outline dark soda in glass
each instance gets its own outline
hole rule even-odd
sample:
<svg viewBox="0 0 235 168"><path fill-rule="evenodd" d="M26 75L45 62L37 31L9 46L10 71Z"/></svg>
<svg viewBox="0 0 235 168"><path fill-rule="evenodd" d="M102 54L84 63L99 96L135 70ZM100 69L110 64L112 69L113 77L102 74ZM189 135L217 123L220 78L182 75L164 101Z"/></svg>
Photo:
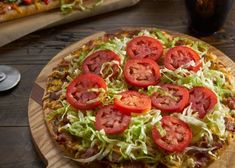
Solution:
<svg viewBox="0 0 235 168"><path fill-rule="evenodd" d="M212 34L220 29L223 25L226 19L228 13L233 4L233 0L185 0L185 4L188 12L189 18L189 27L192 32L198 35L200 35L204 36Z"/></svg>

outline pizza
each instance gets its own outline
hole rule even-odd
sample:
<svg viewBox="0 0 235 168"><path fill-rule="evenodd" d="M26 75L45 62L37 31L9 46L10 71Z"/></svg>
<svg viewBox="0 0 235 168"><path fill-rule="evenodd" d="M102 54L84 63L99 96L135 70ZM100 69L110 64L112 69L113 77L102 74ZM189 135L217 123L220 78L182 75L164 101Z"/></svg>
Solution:
<svg viewBox="0 0 235 168"><path fill-rule="evenodd" d="M46 122L51 136L64 153L65 157L72 159L85 167L118 167L153 168L157 167L180 168L184 167L195 168L207 167L220 157L226 147L232 143L235 130L235 87L233 74L221 62L206 43L180 35L174 35L158 29L142 29L136 30L121 31L105 35L94 40L88 42L69 54L65 55L59 64L54 68L49 76L43 100L43 108Z"/></svg>
<svg viewBox="0 0 235 168"><path fill-rule="evenodd" d="M31 15L48 11L59 8L61 9L62 14L66 14L72 11L73 10L85 10L89 8L91 8L98 5L102 3L102 0L0 0L0 23L3 22L15 19L20 18Z"/></svg>

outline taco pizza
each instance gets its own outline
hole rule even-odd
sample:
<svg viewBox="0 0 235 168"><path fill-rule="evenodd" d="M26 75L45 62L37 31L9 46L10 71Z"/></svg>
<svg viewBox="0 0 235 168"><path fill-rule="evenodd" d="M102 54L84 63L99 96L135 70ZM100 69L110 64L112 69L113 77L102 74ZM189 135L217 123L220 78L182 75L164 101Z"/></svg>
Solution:
<svg viewBox="0 0 235 168"><path fill-rule="evenodd" d="M0 23L3 22L19 18L44 12L53 10L54 9L60 8L62 14L66 14L72 11L73 10L84 10L91 7L96 6L102 3L102 0L0 0Z"/></svg>
<svg viewBox="0 0 235 168"><path fill-rule="evenodd" d="M230 72L204 42L178 35L173 35L157 29L142 29L138 30L121 31L111 34L106 34L102 37L90 41L64 57L48 77L48 81L43 100L44 117L50 133L57 145L64 151L65 156L77 162L85 167L92 167L95 163L95 167L126 167L144 168L157 167L180 168L184 167L193 168L207 167L220 157L226 147L232 143L235 130L235 89L234 78Z"/></svg>

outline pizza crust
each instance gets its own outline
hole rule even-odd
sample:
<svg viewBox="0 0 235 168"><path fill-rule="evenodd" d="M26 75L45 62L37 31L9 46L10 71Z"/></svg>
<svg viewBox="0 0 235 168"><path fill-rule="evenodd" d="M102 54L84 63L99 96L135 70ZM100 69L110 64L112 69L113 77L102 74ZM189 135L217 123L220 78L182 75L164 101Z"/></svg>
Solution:
<svg viewBox="0 0 235 168"><path fill-rule="evenodd" d="M2 22L9 21L15 19L24 17L47 11L60 7L60 0L53 0L48 3L50 4L46 4L43 2L38 2L36 3L39 5L33 4L26 6L19 6L19 10L23 12L19 12L15 10L11 10L3 14L0 14L0 23Z"/></svg>

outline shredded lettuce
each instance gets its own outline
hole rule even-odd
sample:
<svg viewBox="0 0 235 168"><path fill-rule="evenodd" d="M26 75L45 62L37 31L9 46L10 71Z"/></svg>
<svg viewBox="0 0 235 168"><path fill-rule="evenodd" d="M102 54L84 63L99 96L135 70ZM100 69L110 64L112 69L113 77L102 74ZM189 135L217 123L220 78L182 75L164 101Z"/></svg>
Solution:
<svg viewBox="0 0 235 168"><path fill-rule="evenodd" d="M139 92L144 93L150 96L154 93L156 92L160 95L163 96L167 96L171 98L172 99L177 101L177 97L173 96L169 91L163 89L159 86L155 85L157 86L149 86L148 85L147 90L141 89L139 89Z"/></svg>
<svg viewBox="0 0 235 168"><path fill-rule="evenodd" d="M216 110L211 113L207 114L204 120L207 124L212 133L216 135L221 138L226 138L224 137L225 135L226 128L225 125L225 121L224 119L226 115L227 114L229 113L229 109L223 105L215 107L217 108Z"/></svg>
<svg viewBox="0 0 235 168"><path fill-rule="evenodd" d="M190 88L194 87L195 86L205 86L209 88L216 93L218 97L221 101L225 95L230 95L234 93L235 92L229 89L224 85L226 80L225 79L225 75L221 72L217 70L214 70L210 69L211 63L210 61L206 62L202 59L201 61L203 64L203 69L201 69L195 73L186 69L180 68L177 69L173 71L166 68L161 69L162 76L161 81L163 83L172 83L185 86L185 87Z"/></svg>
<svg viewBox="0 0 235 168"><path fill-rule="evenodd" d="M70 81L71 81L82 72L80 68L77 67L81 67L82 63L85 59L88 56L95 51L93 50L89 52L87 51L79 52L79 54L70 55L72 54L70 54L65 57L64 58L65 61L70 62L68 71L69 73L68 77L67 75L67 80Z"/></svg>
<svg viewBox="0 0 235 168"><path fill-rule="evenodd" d="M156 29L152 31L144 30L139 32L138 35L139 36L146 36L154 38L158 40L162 43L165 48L168 47L170 47L172 39L173 38L166 33L161 31L162 30Z"/></svg>
<svg viewBox="0 0 235 168"><path fill-rule="evenodd" d="M157 92L162 89L161 88L161 87L157 85L153 86L149 86L148 85L147 90L142 88L138 90L138 92L146 94L149 96L156 92Z"/></svg>
<svg viewBox="0 0 235 168"><path fill-rule="evenodd" d="M182 157L182 155L181 154L177 154L173 153L168 155L164 158L164 162L162 162L166 164L170 167L181 167L183 162Z"/></svg>
<svg viewBox="0 0 235 168"><path fill-rule="evenodd" d="M221 106L217 105L215 109L215 111L211 112L208 113L203 120L199 120L197 116L197 112L196 115L191 108L191 105L190 105L186 108L185 108L182 114L173 114L175 115L180 119L184 121L189 124L192 130L194 136L193 137L193 141L191 142L195 143L199 141L203 136L207 136L210 144L213 140L213 136L211 135L217 135L220 139L224 139L225 137L225 130L226 132L224 117L229 113L229 109L226 106L222 105Z"/></svg>
<svg viewBox="0 0 235 168"><path fill-rule="evenodd" d="M127 44L130 40L130 38L124 37L120 39L116 37L112 39L111 39L107 42L103 43L96 47L96 49L106 49L110 50L114 52L118 55L120 56L121 62L121 64L122 66L125 61L126 57L126 46Z"/></svg>
<svg viewBox="0 0 235 168"><path fill-rule="evenodd" d="M61 0L61 7L60 7L62 14L67 14L71 12L75 9L78 9L83 11L86 10L91 9L97 6L98 6L103 3L103 0L96 0L96 2L90 6L89 4L89 6L84 3L84 0L73 0L73 1L69 3L68 4L66 0Z"/></svg>
<svg viewBox="0 0 235 168"><path fill-rule="evenodd" d="M205 122L201 121L198 119L194 117L186 116L182 117L181 115L179 118L189 124L192 129L193 135L194 135L192 141L192 143L199 141L203 136L207 136L210 144L212 144L213 140L212 132L211 132L207 126L207 124Z"/></svg>
<svg viewBox="0 0 235 168"><path fill-rule="evenodd" d="M189 158L185 159L181 166L181 168L194 168L196 165L196 161L192 158L187 157Z"/></svg>
<svg viewBox="0 0 235 168"><path fill-rule="evenodd" d="M192 129L193 135L192 143L196 143L196 142L200 141L203 136L207 136L210 144L213 142L213 138L212 133L205 122L193 116L181 114L179 113L175 114L174 115L178 118L185 122L189 124L190 128Z"/></svg>
<svg viewBox="0 0 235 168"><path fill-rule="evenodd" d="M64 101L60 101L60 103L61 103L63 107L59 108L56 110L55 110L47 115L46 118L46 120L50 121L51 120L55 117L57 116L61 116L61 119L63 119L63 118L68 111L71 110L72 110L69 104L68 106L67 103Z"/></svg>
<svg viewBox="0 0 235 168"><path fill-rule="evenodd" d="M119 97L118 94L127 90L128 90L128 87L123 76L123 71L121 67L117 61L110 61L112 62L107 62L103 64L100 71L101 75L104 79L107 82L105 83L109 86L105 89L101 88L91 88L90 91L99 92L99 95L96 100L95 98L93 101L95 101L99 100L104 105L112 104L114 99ZM116 66L118 67L118 71L117 74L113 71L113 67Z"/></svg>
<svg viewBox="0 0 235 168"><path fill-rule="evenodd" d="M101 75L105 80L108 85L108 88L111 88L117 91L123 90L127 89L127 85L125 81L122 68L119 63L118 61L112 60L114 61L104 63L102 66L100 71ZM116 65L117 72L118 73L114 72L114 68Z"/></svg>
<svg viewBox="0 0 235 168"><path fill-rule="evenodd" d="M142 115L132 116L131 122L129 126L122 134L118 136L114 136L106 135L103 130L99 131L95 129L94 125L95 119L94 112L90 111L86 111L86 115L80 111L77 112L69 111L66 113L67 118L70 122L58 130L63 131L67 131L71 134L81 139L81 143L77 147L80 153L85 151L90 148L95 147L99 148L97 154L89 158L83 159L75 159L76 161L83 162L90 162L96 159L101 159L107 156L107 158L112 159L112 153L117 151L120 156L120 160L144 160L149 163L157 163L160 159L162 154L160 151L156 150L155 145L151 137L151 130L153 125L159 126L159 123L161 119L160 110L152 110L147 113ZM161 127L157 127L157 129L161 129L159 132L163 132ZM79 156L79 154L76 155Z"/></svg>
<svg viewBox="0 0 235 168"><path fill-rule="evenodd" d="M191 147L187 147L185 150L185 152L187 152L191 150L195 151L204 152L212 151L212 150L216 149L216 147L204 148L199 147L195 146L189 146Z"/></svg>
<svg viewBox="0 0 235 168"><path fill-rule="evenodd" d="M179 45L183 45L191 48L195 50L193 51L196 51L201 57L205 56L208 52L208 45L205 43L201 41L197 41L189 39L190 38L179 37L175 37L171 42L170 48L171 47L173 47Z"/></svg>

